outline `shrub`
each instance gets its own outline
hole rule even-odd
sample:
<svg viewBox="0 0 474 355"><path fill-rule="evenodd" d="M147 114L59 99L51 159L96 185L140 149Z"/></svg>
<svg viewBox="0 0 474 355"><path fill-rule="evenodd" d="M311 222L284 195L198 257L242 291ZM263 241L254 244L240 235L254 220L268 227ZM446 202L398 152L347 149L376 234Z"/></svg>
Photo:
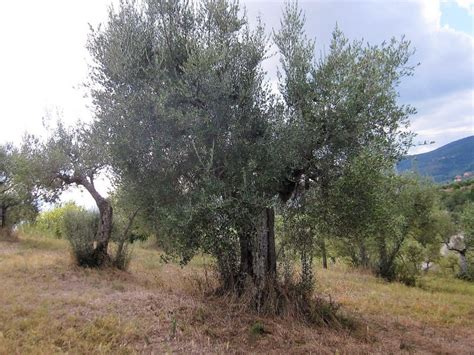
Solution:
<svg viewBox="0 0 474 355"><path fill-rule="evenodd" d="M44 234L54 237L59 239L66 238L65 232L64 221L64 215L69 211L74 211L78 212L84 210L73 202L68 202L62 205L50 210L42 212L37 216L35 223L36 228Z"/></svg>
<svg viewBox="0 0 474 355"><path fill-rule="evenodd" d="M400 255L396 263L395 270L397 280L409 286L415 286L417 280L421 273L421 268L424 256L423 252L423 248L421 244L414 240L408 240L406 244L402 248Z"/></svg>
<svg viewBox="0 0 474 355"><path fill-rule="evenodd" d="M257 321L251 325L250 329L250 333L253 335L262 335L265 333L265 329L263 323L259 321Z"/></svg>
<svg viewBox="0 0 474 355"><path fill-rule="evenodd" d="M130 240L127 238L123 238L116 241L116 246L114 252L113 250L111 261L112 265L120 270L125 270L127 269L131 259L132 253L130 246Z"/></svg>
<svg viewBox="0 0 474 355"><path fill-rule="evenodd" d="M99 216L97 212L88 211L79 209L80 210L69 210L64 213L63 217L64 233L71 246L74 259L79 266L88 266L93 267L97 266L97 260L95 256L95 244L99 221Z"/></svg>

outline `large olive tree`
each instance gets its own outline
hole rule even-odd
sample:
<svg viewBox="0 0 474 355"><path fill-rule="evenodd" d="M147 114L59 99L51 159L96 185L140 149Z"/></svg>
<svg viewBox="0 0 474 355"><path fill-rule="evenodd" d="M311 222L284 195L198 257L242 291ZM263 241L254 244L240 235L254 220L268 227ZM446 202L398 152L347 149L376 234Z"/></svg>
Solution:
<svg viewBox="0 0 474 355"><path fill-rule="evenodd" d="M294 199L305 187L318 186L323 198L327 198L333 180L362 148L370 146L388 159L395 159L402 151L407 137L398 130L406 123L412 108L398 105L396 86L402 76L411 74L412 69L406 65L411 52L406 41L393 41L379 46L363 46L359 41L351 44L336 30L328 55L315 63L313 43L304 38L302 17L295 4L289 4L284 11L281 31L274 37L282 56L281 100L273 96L265 80L262 64L266 57L268 39L261 24L251 29L237 2L223 0L185 1L148 0L141 3L123 1L117 11L110 11L108 23L91 33L89 49L95 61L91 73L91 91L97 111L97 124L105 135L113 166L123 184L133 191L135 199L159 234L169 236L169 247L187 260L198 250L209 252L216 257L224 288L244 291L251 284L257 308L263 307L267 296L275 291L277 268L277 254L275 249L274 208L276 204Z"/></svg>

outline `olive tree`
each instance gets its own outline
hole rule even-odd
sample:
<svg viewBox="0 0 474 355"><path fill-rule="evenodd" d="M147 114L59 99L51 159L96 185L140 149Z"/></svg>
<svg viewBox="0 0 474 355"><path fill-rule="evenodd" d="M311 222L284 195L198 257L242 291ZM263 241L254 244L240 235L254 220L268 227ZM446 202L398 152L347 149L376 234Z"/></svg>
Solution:
<svg viewBox="0 0 474 355"><path fill-rule="evenodd" d="M19 149L11 144L5 144L0 146L0 228L9 230L15 223L33 218L37 214L40 198L47 200L51 197L37 189L35 185L35 181L32 175L26 160Z"/></svg>
<svg viewBox="0 0 474 355"><path fill-rule="evenodd" d="M74 127L67 127L59 121L56 128L50 130L49 135L45 141L33 136L26 137L23 148L24 153L36 179L36 184L41 188L53 194L58 195L70 185L84 187L94 200L98 208L100 217L93 253L87 261L87 266L101 266L108 262L109 258L108 251L108 246L112 230L112 221L113 213L111 203L100 194L95 185L95 180L98 176L107 166L107 156L104 144L94 126L79 123Z"/></svg>
<svg viewBox="0 0 474 355"><path fill-rule="evenodd" d="M378 46L363 46L360 42L350 43L336 30L328 56L315 63L313 43L305 39L302 31L304 22L296 6L289 3L284 12L281 31L274 37L282 56L281 101L271 93L262 66L267 54L268 37L261 22L252 30L237 2L224 0L184 1L147 0L141 3L123 1L117 11L111 10L107 24L92 31L88 47L95 62L91 70L91 93L96 106L97 124L105 135L113 167L122 183L136 196L134 200L158 234L169 236L170 250L178 253L186 261L198 250L208 252L216 257L223 288L243 292L250 290L257 309L263 309L277 291L277 255L275 247L275 207L296 198L305 189L301 186L317 186L322 198L328 198L333 179L341 175L344 168L364 147L370 146L389 160L401 154L409 136L400 132L413 109L398 105L396 87L401 77L411 74L412 68L406 65L411 52L407 41L394 41Z"/></svg>
<svg viewBox="0 0 474 355"><path fill-rule="evenodd" d="M111 13L108 25L104 30L92 34L90 48L97 63L93 71L93 81L100 84L99 89L93 92L97 105L99 122L109 133L109 145L114 166L125 184L132 185L151 221L159 219L159 232L171 234L185 259L196 250L202 249L216 256L225 288L238 288L248 276L263 286L265 271L275 271L276 261L272 237L257 245L253 236L273 233L273 211L269 208L276 191L267 186L272 179L270 146L272 113L261 64L265 56L266 39L262 26L252 31L244 17L240 15L238 4L225 1L208 1L200 3L197 10L184 1L149 1L144 8L138 9L132 4L124 3L118 13ZM258 258L254 248L260 248Z"/></svg>

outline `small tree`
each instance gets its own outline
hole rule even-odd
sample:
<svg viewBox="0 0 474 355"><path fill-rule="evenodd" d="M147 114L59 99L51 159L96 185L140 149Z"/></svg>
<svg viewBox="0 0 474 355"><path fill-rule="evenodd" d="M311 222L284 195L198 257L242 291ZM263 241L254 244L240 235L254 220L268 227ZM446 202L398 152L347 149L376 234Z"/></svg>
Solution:
<svg viewBox="0 0 474 355"><path fill-rule="evenodd" d="M81 186L85 188L93 198L98 208L100 217L96 236L95 245L90 251L94 254L89 257L88 266L101 266L109 262L108 246L112 230L112 207L109 201L100 194L95 186L95 179L107 166L107 154L103 143L93 125L82 124L70 129L66 127L59 121L57 127L51 131L48 139L44 142L33 136L27 137L23 147L24 154L28 157L28 161L33 169L36 182L38 186L57 195L71 185Z"/></svg>
<svg viewBox="0 0 474 355"><path fill-rule="evenodd" d="M51 197L35 188L34 179L25 158L17 148L10 144L0 145L0 228L9 230L17 222L34 218L38 210L37 204L40 197L46 200Z"/></svg>
<svg viewBox="0 0 474 355"><path fill-rule="evenodd" d="M462 278L470 280L474 280L474 259L472 255L474 248L474 203L470 202L465 204L460 216L460 228L462 232L460 235L450 236L446 239L445 244L449 250L456 252L459 256L460 274L458 275Z"/></svg>

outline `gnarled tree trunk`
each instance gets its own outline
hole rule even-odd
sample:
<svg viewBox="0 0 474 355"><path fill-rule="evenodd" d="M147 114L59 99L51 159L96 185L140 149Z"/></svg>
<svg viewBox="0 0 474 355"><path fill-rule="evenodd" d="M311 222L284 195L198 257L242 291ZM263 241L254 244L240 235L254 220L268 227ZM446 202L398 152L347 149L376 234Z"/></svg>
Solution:
<svg viewBox="0 0 474 355"><path fill-rule="evenodd" d="M110 202L99 194L94 185L92 177L89 176L90 180L85 176L76 175L72 176L58 175L57 177L64 181L67 184L73 184L82 185L90 194L93 198L99 210L99 223L97 235L97 242L94 249L94 253L93 257L97 266L101 266L107 263L110 259L108 252L108 245L112 232L113 210Z"/></svg>
<svg viewBox="0 0 474 355"><path fill-rule="evenodd" d="M273 208L265 208L260 214L255 229L251 232L241 234L240 239L240 279L242 282L246 279L251 279L255 288L255 299L257 311L260 311L265 303L266 292L269 285L271 285L275 282L276 274L276 260L275 239L274 224L275 216Z"/></svg>
<svg viewBox="0 0 474 355"><path fill-rule="evenodd" d="M112 207L109 201L101 196L95 188L94 184L85 179L81 179L80 184L84 186L94 199L99 210L99 217L100 215L97 238L97 243L95 249L95 256L98 266L100 266L108 262L110 258L108 254L108 244L112 233L113 211Z"/></svg>
<svg viewBox="0 0 474 355"><path fill-rule="evenodd" d="M112 226L113 212L112 207L107 200L103 199L99 207L100 220L99 223L97 239L97 244L95 249L96 255L99 265L103 264L109 260L108 249L108 245L111 235L112 230Z"/></svg>

